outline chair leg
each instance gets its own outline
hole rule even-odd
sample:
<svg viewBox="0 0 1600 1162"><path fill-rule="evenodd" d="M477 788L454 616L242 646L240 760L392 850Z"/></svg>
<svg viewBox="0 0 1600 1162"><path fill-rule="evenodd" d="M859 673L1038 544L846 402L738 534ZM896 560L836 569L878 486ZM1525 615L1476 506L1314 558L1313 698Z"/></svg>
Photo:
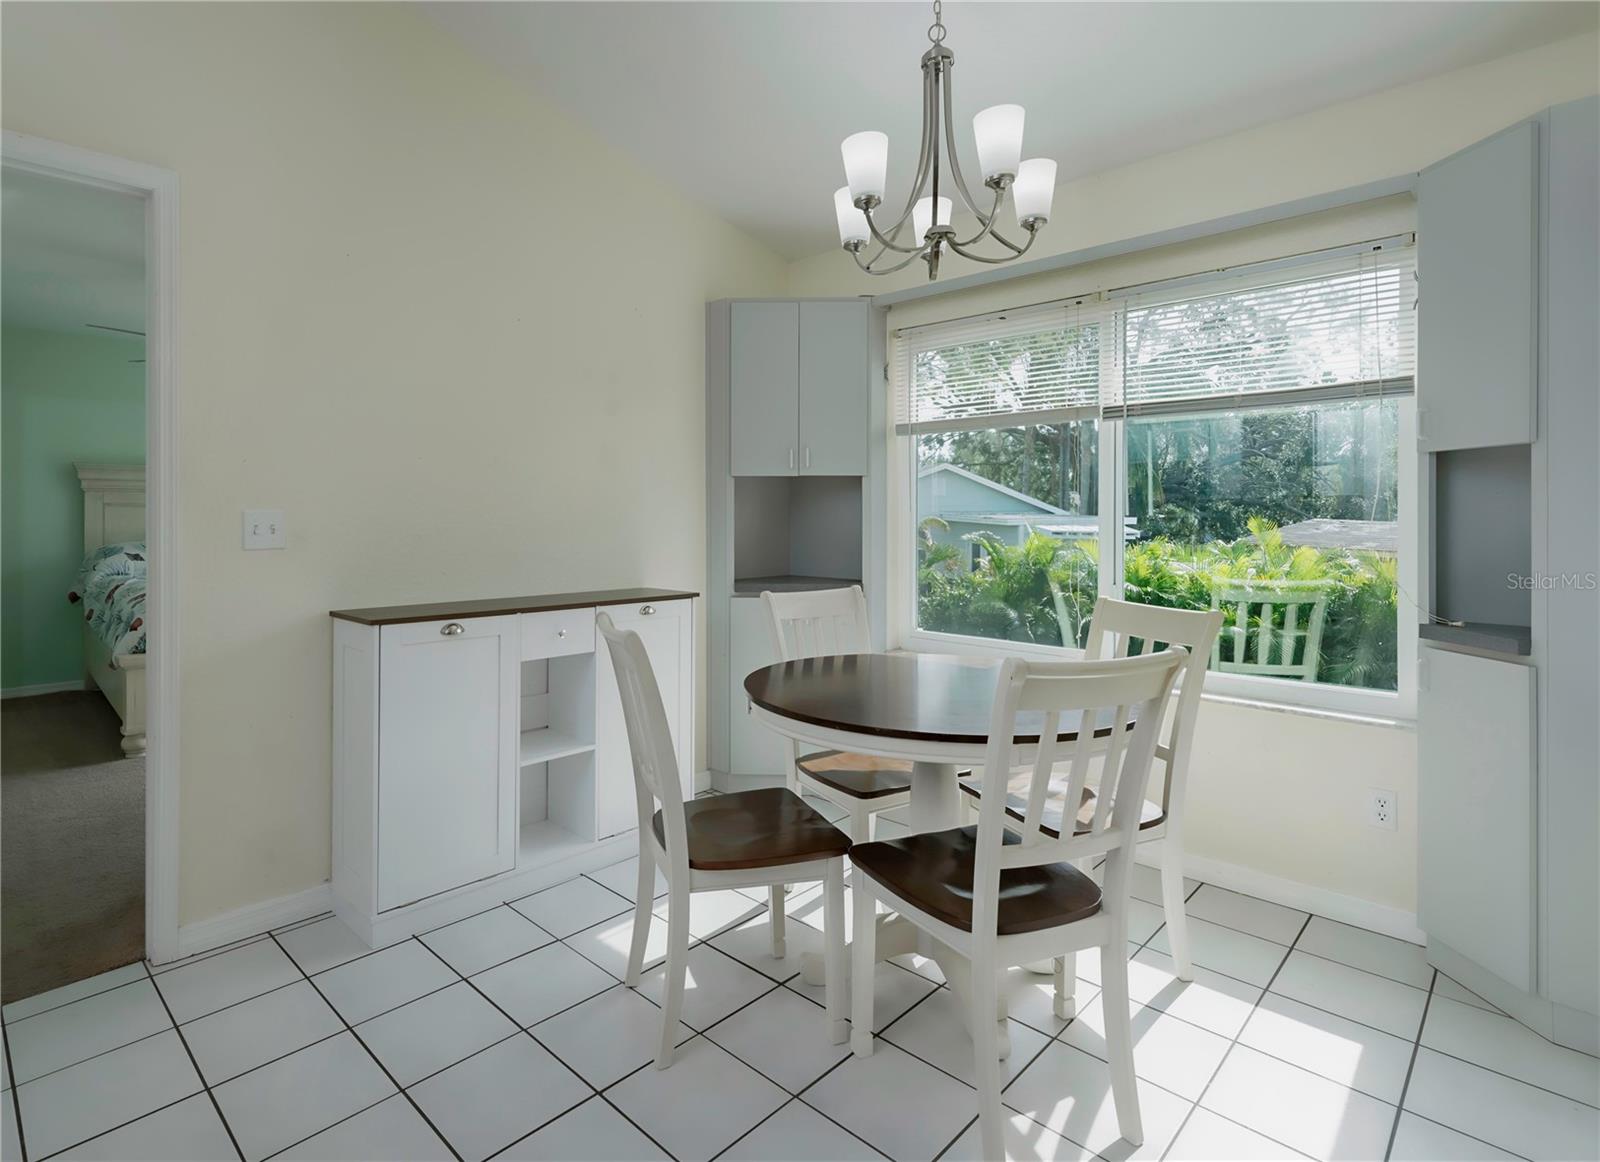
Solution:
<svg viewBox="0 0 1600 1162"><path fill-rule="evenodd" d="M845 1003L846 967L845 963L843 858L839 857L828 860L824 883L825 967L825 1001L831 1044L844 1044L848 1035L848 1023L845 1018Z"/></svg>
<svg viewBox="0 0 1600 1162"><path fill-rule="evenodd" d="M875 827L875 814L863 807L852 807L850 830L852 843L863 843L871 841L874 837Z"/></svg>
<svg viewBox="0 0 1600 1162"><path fill-rule="evenodd" d="M681 1017L688 941L689 891L675 884L669 887L668 945L665 964L665 983L661 1037L655 1060L656 1069L664 1069L671 1065Z"/></svg>
<svg viewBox="0 0 1600 1162"><path fill-rule="evenodd" d="M978 1099L978 1117L983 1159L1005 1159L1004 1136L1005 1123L1001 1105L1001 1079L998 1035L1000 1027L995 1018L998 1001L998 973L989 957L974 957L970 985L970 1009L968 1022L973 1041Z"/></svg>
<svg viewBox="0 0 1600 1162"><path fill-rule="evenodd" d="M1124 941L1119 938L1101 948L1102 1005L1106 1031L1105 1035L1114 1101L1122 1137L1134 1145L1143 1144L1143 1132L1135 1079L1128 980L1128 963Z"/></svg>
<svg viewBox="0 0 1600 1162"><path fill-rule="evenodd" d="M785 925L785 885L771 885L769 889L769 924L771 932L772 955L775 960L782 960L786 954Z"/></svg>
<svg viewBox="0 0 1600 1162"><path fill-rule="evenodd" d="M869 879L857 870L852 888L853 916L851 981L852 1002L850 1043L854 1054L860 1058L873 1053L874 991L876 960L876 909Z"/></svg>
<svg viewBox="0 0 1600 1162"><path fill-rule="evenodd" d="M1177 976L1180 980L1191 981L1193 976L1185 902L1183 891L1182 852L1176 836L1169 833L1163 840L1161 872L1163 907L1170 953L1174 962Z"/></svg>
<svg viewBox="0 0 1600 1162"><path fill-rule="evenodd" d="M1076 952L1055 958L1052 965L1054 978L1054 999L1053 1010L1056 1017L1062 1020L1071 1020L1076 1016L1075 997L1075 977Z"/></svg>
<svg viewBox="0 0 1600 1162"><path fill-rule="evenodd" d="M655 864L645 851L641 851L639 859L634 918L629 957L626 971L625 982L629 987L638 988L652 915Z"/></svg>

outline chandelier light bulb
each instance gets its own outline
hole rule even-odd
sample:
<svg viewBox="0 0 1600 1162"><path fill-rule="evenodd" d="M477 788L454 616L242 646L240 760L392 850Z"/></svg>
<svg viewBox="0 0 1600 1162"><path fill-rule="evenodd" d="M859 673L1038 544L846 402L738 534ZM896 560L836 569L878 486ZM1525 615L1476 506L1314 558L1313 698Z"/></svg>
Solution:
<svg viewBox="0 0 1600 1162"><path fill-rule="evenodd" d="M986 182L1001 175L1016 175L1021 157L1025 109L1017 104L1003 104L986 108L973 117L973 128L981 175Z"/></svg>
<svg viewBox="0 0 1600 1162"><path fill-rule="evenodd" d="M886 134L878 131L863 131L851 135L842 142L841 149L849 192L854 203L866 198L882 200L885 191L888 153L888 139Z"/></svg>
<svg viewBox="0 0 1600 1162"><path fill-rule="evenodd" d="M1052 206L1057 166L1055 160L1044 158L1031 158L1021 162L1011 190L1018 224L1025 227L1031 219L1037 225L1048 221Z"/></svg>
<svg viewBox="0 0 1600 1162"><path fill-rule="evenodd" d="M933 207L934 199L930 197L923 197L916 202L913 212L913 221L914 235L917 240L923 240L933 225ZM941 197L937 199L938 205L938 225L947 227L950 223L953 203L951 198Z"/></svg>
<svg viewBox="0 0 1600 1162"><path fill-rule="evenodd" d="M834 200L837 222L841 244L847 246L853 243L866 243L870 238L870 231L866 214L852 203L850 186L844 186L835 191Z"/></svg>

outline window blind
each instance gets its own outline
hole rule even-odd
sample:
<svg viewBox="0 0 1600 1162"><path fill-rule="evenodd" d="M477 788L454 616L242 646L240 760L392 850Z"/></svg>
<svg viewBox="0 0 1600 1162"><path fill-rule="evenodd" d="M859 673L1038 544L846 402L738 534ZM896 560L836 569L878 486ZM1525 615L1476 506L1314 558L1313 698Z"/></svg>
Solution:
<svg viewBox="0 0 1600 1162"><path fill-rule="evenodd" d="M1048 423L1099 415L1100 373L1105 318L1098 302L1086 301L1021 309L896 332L892 373L895 390L897 431L944 431L997 426L1006 423Z"/></svg>
<svg viewBox="0 0 1600 1162"><path fill-rule="evenodd" d="M1112 416L1301 403L1321 399L1410 393L1413 383L1415 348L1413 250L1405 248L1322 263L1266 281L1187 287L1182 298L1151 294L1122 299L1118 383L1102 398L1104 415Z"/></svg>

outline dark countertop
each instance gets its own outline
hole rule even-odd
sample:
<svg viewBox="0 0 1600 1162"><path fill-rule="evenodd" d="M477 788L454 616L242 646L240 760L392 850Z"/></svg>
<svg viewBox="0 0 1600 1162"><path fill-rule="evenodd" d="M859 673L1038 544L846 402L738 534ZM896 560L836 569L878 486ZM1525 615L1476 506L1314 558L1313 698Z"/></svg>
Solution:
<svg viewBox="0 0 1600 1162"><path fill-rule="evenodd" d="M1529 627L1494 623L1470 623L1460 626L1454 626L1431 623L1419 624L1419 638L1441 645L1521 657L1531 656L1531 631Z"/></svg>
<svg viewBox="0 0 1600 1162"><path fill-rule="evenodd" d="M798 575L782 575L776 576L734 579L734 597L758 597L761 592L767 590L774 592L800 592L842 588L861 584L860 578L835 578Z"/></svg>
<svg viewBox="0 0 1600 1162"><path fill-rule="evenodd" d="M699 596L695 592L650 588L621 589L391 606L330 611L330 617L370 625L381 625L562 610L596 606L612 606L647 602L691 599Z"/></svg>

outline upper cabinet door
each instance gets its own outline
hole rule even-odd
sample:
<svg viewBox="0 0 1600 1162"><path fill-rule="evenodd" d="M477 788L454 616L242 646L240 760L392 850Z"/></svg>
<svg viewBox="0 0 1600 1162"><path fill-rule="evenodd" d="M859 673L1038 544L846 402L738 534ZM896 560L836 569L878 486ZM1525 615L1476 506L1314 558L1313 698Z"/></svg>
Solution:
<svg viewBox="0 0 1600 1162"><path fill-rule="evenodd" d="M1532 442L1535 437L1535 388L1537 375L1538 183L1539 125L1529 120L1421 171L1418 189L1418 431L1421 450L1431 452Z"/></svg>
<svg viewBox="0 0 1600 1162"><path fill-rule="evenodd" d="M378 811L378 910L396 907L512 869L516 856L519 632L514 615L382 626L378 682L381 690L379 741L382 769Z"/></svg>
<svg viewBox="0 0 1600 1162"><path fill-rule="evenodd" d="M799 387L799 413L800 473L812 475L866 476L868 460L869 393L872 389L869 337L870 305L856 301L800 302Z"/></svg>
<svg viewBox="0 0 1600 1162"><path fill-rule="evenodd" d="M737 476L796 476L800 459L798 434L799 390L800 307L796 302L738 302L732 303L730 353L731 405L731 472Z"/></svg>

